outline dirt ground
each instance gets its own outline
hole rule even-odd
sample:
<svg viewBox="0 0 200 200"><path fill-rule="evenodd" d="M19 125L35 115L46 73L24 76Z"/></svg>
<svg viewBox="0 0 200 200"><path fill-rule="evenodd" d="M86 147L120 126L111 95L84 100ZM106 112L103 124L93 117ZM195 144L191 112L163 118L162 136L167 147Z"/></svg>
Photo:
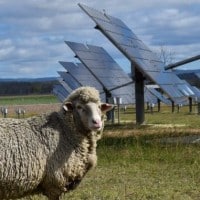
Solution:
<svg viewBox="0 0 200 200"><path fill-rule="evenodd" d="M14 105L8 106L6 107L8 111L7 117L18 117L17 113L16 111L20 109L21 111L25 110L25 117L36 115L48 112L57 111L60 109L61 104L60 103L56 103L54 104L40 104L24 105ZM20 117L23 117L23 114L21 113Z"/></svg>

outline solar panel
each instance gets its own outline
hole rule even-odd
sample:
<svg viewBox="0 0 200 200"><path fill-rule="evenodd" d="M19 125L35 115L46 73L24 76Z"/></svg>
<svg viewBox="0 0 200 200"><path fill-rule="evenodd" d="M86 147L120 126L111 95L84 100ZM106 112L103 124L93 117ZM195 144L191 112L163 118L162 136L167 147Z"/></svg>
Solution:
<svg viewBox="0 0 200 200"><path fill-rule="evenodd" d="M159 92L155 89L156 88L146 86L146 87L149 91L151 93L154 95L164 103L168 105L172 104L171 103L171 101Z"/></svg>
<svg viewBox="0 0 200 200"><path fill-rule="evenodd" d="M186 97L187 96L189 96L193 98L195 97L195 91L194 93L193 88L187 81L183 80L183 82L186 84L177 86L180 87L181 87L181 90L183 93L187 93Z"/></svg>
<svg viewBox="0 0 200 200"><path fill-rule="evenodd" d="M76 89L77 88L81 86L81 83L77 82L77 80L72 77L69 73L65 72L62 72L60 71L58 72L63 79L64 81L68 86L71 90L71 91Z"/></svg>
<svg viewBox="0 0 200 200"><path fill-rule="evenodd" d="M124 104L134 103L134 87L132 79L128 76L112 58L105 50L101 47L90 45L85 45L78 43L67 41L66 43L74 52L77 58L81 59L80 60L88 70L95 78L101 85L104 90L106 89L106 90L112 94L112 96L123 96L123 100Z"/></svg>
<svg viewBox="0 0 200 200"><path fill-rule="evenodd" d="M192 89L195 94L196 100L196 101L200 102L200 90L195 86L193 86Z"/></svg>
<svg viewBox="0 0 200 200"><path fill-rule="evenodd" d="M96 87L97 90L99 88L95 86L99 85L98 84L97 82L93 82L91 81L92 79L91 75L85 79L79 79L78 80L79 76L83 76L81 75L82 69L81 71L77 71L77 74L74 76L68 72L58 72L62 78L61 80L62 80L61 84L65 87L64 88L69 90L70 87L70 92L71 92L77 88L83 86L87 86ZM73 63L69 62L60 62L65 68L77 66ZM100 94L101 101L104 102L106 101L105 94L104 92L99 90Z"/></svg>
<svg viewBox="0 0 200 200"><path fill-rule="evenodd" d="M101 93L105 92L103 90L103 88L102 86L89 71L82 63L75 63L77 64L70 62L60 62L61 65L67 70L69 74L81 83L81 85L86 86L91 86L96 88Z"/></svg>
<svg viewBox="0 0 200 200"><path fill-rule="evenodd" d="M145 102L148 103L153 104L157 104L158 101L156 96L151 93L147 87L145 90Z"/></svg>
<svg viewBox="0 0 200 200"><path fill-rule="evenodd" d="M90 45L85 46L85 49L81 48L79 48L78 44L82 47L84 46L80 43L71 42L67 41L66 43L72 50L80 60L88 69L94 76L103 86L109 90L118 86L133 82L131 79L119 66L105 50L101 47Z"/></svg>
<svg viewBox="0 0 200 200"><path fill-rule="evenodd" d="M69 86L63 79L63 78L60 77L58 80L61 85L63 86L64 90L66 90L67 94L71 93L73 91Z"/></svg>
<svg viewBox="0 0 200 200"><path fill-rule="evenodd" d="M118 97L122 98L122 104L135 104L135 97L131 91L134 90L134 86L129 86L131 85L123 87L122 87L111 91L112 96L114 97ZM129 93L130 90L130 95Z"/></svg>
<svg viewBox="0 0 200 200"><path fill-rule="evenodd" d="M188 97L195 94L187 91L186 93L186 88L185 83L181 80L174 74L170 71L166 72L164 69L164 63L160 61L156 54L151 51L132 31L132 30L127 27L121 20L106 14L84 5L80 4L79 5L84 12L87 13L96 24L98 29L121 51L137 68L144 76L160 86L161 89L177 104L181 102L186 95Z"/></svg>
<svg viewBox="0 0 200 200"><path fill-rule="evenodd" d="M69 94L61 84L56 84L58 85L54 85L53 92L58 98L61 102L63 102Z"/></svg>

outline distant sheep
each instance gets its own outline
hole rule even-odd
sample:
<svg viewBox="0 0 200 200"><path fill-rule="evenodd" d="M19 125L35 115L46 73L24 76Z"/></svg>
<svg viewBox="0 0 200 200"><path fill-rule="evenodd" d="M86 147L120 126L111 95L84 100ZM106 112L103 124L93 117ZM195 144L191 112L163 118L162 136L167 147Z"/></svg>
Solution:
<svg viewBox="0 0 200 200"><path fill-rule="evenodd" d="M13 199L35 194L42 194L48 197L49 200L59 200L61 194L75 188L80 182L89 169L95 166L97 161L96 150L96 141L100 138L103 127L103 117L105 112L112 109L112 105L100 102L99 94L97 90L91 87L81 87L71 93L64 103L60 111L42 115L26 119L0 119L0 199Z"/></svg>

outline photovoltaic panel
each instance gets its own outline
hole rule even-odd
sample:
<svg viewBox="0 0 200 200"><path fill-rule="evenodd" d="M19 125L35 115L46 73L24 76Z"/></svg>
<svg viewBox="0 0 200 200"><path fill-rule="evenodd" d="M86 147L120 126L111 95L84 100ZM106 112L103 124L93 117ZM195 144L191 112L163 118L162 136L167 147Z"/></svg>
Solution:
<svg viewBox="0 0 200 200"><path fill-rule="evenodd" d="M59 81L60 85L55 85L55 87L53 89L53 93L58 97L60 101L64 101L66 98L71 92L79 87L84 86L86 86L87 85L83 85L79 82L67 72L57 72L59 73L61 77L57 80ZM102 102L105 102L105 95L104 93L100 93L100 97ZM90 81L88 79L88 83L87 86L91 86L93 85L90 85Z"/></svg>
<svg viewBox="0 0 200 200"><path fill-rule="evenodd" d="M183 91L187 93L188 95L186 96L189 96L193 98L195 98L195 93L193 89L193 86L192 86L185 80L182 81L186 84L180 86L182 86L181 92L182 91Z"/></svg>
<svg viewBox="0 0 200 200"><path fill-rule="evenodd" d="M85 86L89 86L94 87L101 93L105 92L103 90L103 88L101 84L100 84L90 72L82 63L75 63L77 64L70 62L60 62L61 65L67 70L69 74L81 83L81 85Z"/></svg>
<svg viewBox="0 0 200 200"><path fill-rule="evenodd" d="M145 92L144 90L145 96L144 94L145 99L145 103L146 103L155 104L153 105L157 104L158 100L158 98L150 92L148 88L145 87Z"/></svg>
<svg viewBox="0 0 200 200"><path fill-rule="evenodd" d="M149 49L132 31L132 30L127 27L121 20L106 14L84 5L80 4L79 5L84 12L87 13L96 24L98 29L121 51L138 69L144 76L160 86L160 88L176 103L180 103L178 102L184 100L185 87L185 83L183 82L175 75L170 71L166 72L164 69L164 63L160 61L156 54ZM187 97L195 94L187 93Z"/></svg>
<svg viewBox="0 0 200 200"><path fill-rule="evenodd" d="M71 87L71 90L75 90L77 88L81 86L82 85L68 73L66 72L62 72L60 71L58 72L63 79L65 83L69 86L70 89Z"/></svg>
<svg viewBox="0 0 200 200"><path fill-rule="evenodd" d="M200 102L200 91L197 87L193 86L192 89L195 94L196 100L196 101Z"/></svg>
<svg viewBox="0 0 200 200"><path fill-rule="evenodd" d="M129 91L134 90L134 86L128 85L129 86L122 87L111 91L112 97L118 97L122 98L122 104L135 104L135 97L131 91L129 94Z"/></svg>
<svg viewBox="0 0 200 200"><path fill-rule="evenodd" d="M168 99L155 89L156 88L146 86L146 87L149 91L151 93L159 99L161 100L159 101L161 101L167 105L170 105L171 103L172 102Z"/></svg>
<svg viewBox="0 0 200 200"><path fill-rule="evenodd" d="M67 81L66 83L62 77L61 76L58 80L60 84L61 84L65 91L66 91L67 95L71 93L73 91L67 83Z"/></svg>
<svg viewBox="0 0 200 200"><path fill-rule="evenodd" d="M123 95L123 102L126 104L130 103L134 103L134 87L132 79L128 76L112 58L105 50L101 47L90 45L85 45L78 43L67 41L66 43L74 52L76 56L85 66L89 71L102 86L102 87L108 91L114 96L118 96L122 97Z"/></svg>
<svg viewBox="0 0 200 200"><path fill-rule="evenodd" d="M84 46L80 43L71 42L67 41L66 43L80 60L96 78L99 82L109 90L113 88L130 82L131 84L132 80L128 76L119 66L105 50L101 47L90 45L85 45L85 49L81 48L80 49L78 45L79 43L82 48Z"/></svg>
<svg viewBox="0 0 200 200"><path fill-rule="evenodd" d="M62 102L64 101L69 94L63 86L64 85L58 84L56 85L54 85L53 91L54 95L56 95L58 99Z"/></svg>

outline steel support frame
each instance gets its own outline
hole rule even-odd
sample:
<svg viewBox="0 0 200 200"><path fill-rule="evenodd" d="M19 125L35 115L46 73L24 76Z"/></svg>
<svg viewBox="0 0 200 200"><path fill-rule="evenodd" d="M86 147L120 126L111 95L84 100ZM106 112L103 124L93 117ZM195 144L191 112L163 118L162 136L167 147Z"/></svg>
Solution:
<svg viewBox="0 0 200 200"><path fill-rule="evenodd" d="M133 73L134 71L135 87L135 91L136 113L136 124L139 125L144 124L145 120L145 111L144 94L144 77L142 73L133 65L135 64L130 64L132 65L131 68Z"/></svg>

